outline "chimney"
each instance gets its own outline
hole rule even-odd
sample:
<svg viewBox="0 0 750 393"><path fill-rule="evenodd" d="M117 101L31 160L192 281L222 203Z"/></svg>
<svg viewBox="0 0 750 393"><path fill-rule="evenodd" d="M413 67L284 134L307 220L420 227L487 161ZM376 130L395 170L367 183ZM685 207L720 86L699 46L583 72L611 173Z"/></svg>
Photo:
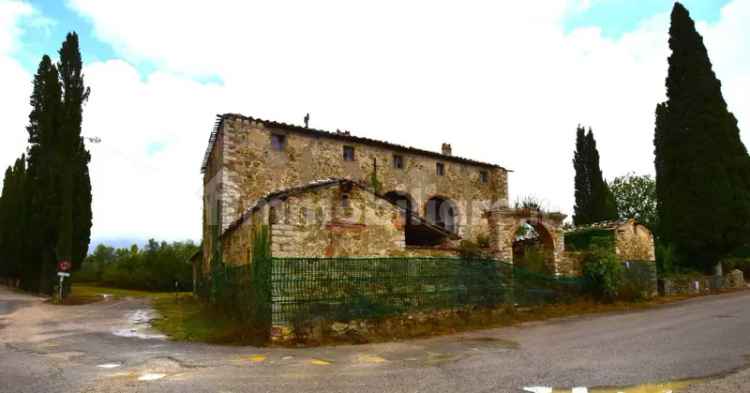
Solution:
<svg viewBox="0 0 750 393"><path fill-rule="evenodd" d="M451 145L447 143L443 143L441 148L443 156L444 155L451 156L452 154L452 150Z"/></svg>

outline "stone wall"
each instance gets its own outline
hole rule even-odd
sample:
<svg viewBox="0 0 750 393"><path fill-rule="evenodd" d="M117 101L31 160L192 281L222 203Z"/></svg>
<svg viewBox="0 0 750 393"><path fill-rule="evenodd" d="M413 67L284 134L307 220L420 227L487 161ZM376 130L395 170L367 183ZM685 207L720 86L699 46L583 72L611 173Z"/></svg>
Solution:
<svg viewBox="0 0 750 393"><path fill-rule="evenodd" d="M271 224L272 255L280 257L383 256L404 253L405 243L404 221L400 211L390 203L369 192L356 187L346 193L336 186L317 189L290 197L275 208L277 212L276 222ZM342 204L342 194L347 196L347 207Z"/></svg>
<svg viewBox="0 0 750 393"><path fill-rule="evenodd" d="M507 171L500 167L470 163L447 156L443 157L364 143L354 143L343 138L321 137L291 130L287 127L275 127L268 123L238 116L227 116L220 124L216 145L210 156L204 178L206 189L204 197L204 211L208 214L216 200L220 200L223 229L259 198L271 192L301 185L319 179L331 177L348 178L358 181L368 181L375 168L382 192L397 191L407 193L412 201L414 211L424 216L428 200L436 195L449 200L457 207L457 231L463 238L474 240L480 233L487 234L490 230L485 213L493 207L508 205ZM284 135L285 145L281 151L271 147L271 134ZM345 161L342 156L343 146L354 147L355 161ZM210 239L209 221L204 216L204 239ZM403 158L403 168L395 168L394 154ZM444 165L444 176L435 174L438 161ZM481 172L487 173L486 183L481 180ZM204 243L204 257L211 244Z"/></svg>
<svg viewBox="0 0 750 393"><path fill-rule="evenodd" d="M746 287L742 271L734 270L725 276L684 277L661 279L659 284L661 294L665 296L678 295L691 295L704 294L723 289L740 289Z"/></svg>
<svg viewBox="0 0 750 393"><path fill-rule="evenodd" d="M226 233L223 239L223 256L227 264L250 264L253 234L261 223L267 223L269 228L272 254L277 257L392 256L439 256L456 255L456 250L447 243L445 247L429 248L406 247L403 212L392 204L368 191L355 187L350 190L342 191L338 185L310 190L278 200L273 200L256 211L236 228ZM347 207L342 205L342 193L347 195Z"/></svg>
<svg viewBox="0 0 750 393"><path fill-rule="evenodd" d="M654 238L650 230L643 225L639 224L632 220L630 220L615 229L615 254L623 260L651 261L655 261L655 253Z"/></svg>
<svg viewBox="0 0 750 393"><path fill-rule="evenodd" d="M421 311L402 314L379 319L367 320L356 320L343 322L320 319L313 320L303 326L278 325L272 326L271 339L273 343L282 345L297 344L300 339L306 344L319 344L325 341L337 341L362 344L373 341L430 336L444 332L453 332L471 325L484 326L501 321L507 321L513 312L511 306L503 306L495 308L467 307ZM295 333L295 328L301 331Z"/></svg>

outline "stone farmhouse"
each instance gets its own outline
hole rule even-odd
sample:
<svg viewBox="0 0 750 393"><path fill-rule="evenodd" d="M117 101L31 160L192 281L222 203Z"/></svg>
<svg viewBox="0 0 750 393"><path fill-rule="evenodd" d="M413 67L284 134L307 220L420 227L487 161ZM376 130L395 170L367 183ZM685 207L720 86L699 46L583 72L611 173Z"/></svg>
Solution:
<svg viewBox="0 0 750 393"><path fill-rule="evenodd" d="M564 251L563 214L510 208L508 198L508 169L496 164L477 161L453 155L449 144L443 144L440 153L356 136L340 131L331 132L233 114L219 115L210 137L202 167L204 188L203 199L203 249L200 265L204 273L210 269L214 235L217 229L225 264L250 264L253 230L260 224L268 225L273 256L419 256L456 255L461 241L470 241L483 247L488 253L501 260L513 262L513 245L519 225L533 226L548 253L550 266L557 273Z"/></svg>

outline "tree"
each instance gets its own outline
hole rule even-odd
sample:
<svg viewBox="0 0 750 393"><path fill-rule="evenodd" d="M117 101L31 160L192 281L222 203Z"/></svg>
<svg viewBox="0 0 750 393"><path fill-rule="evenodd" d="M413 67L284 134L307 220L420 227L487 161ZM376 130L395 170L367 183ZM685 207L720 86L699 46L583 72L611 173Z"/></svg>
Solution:
<svg viewBox="0 0 750 393"><path fill-rule="evenodd" d="M573 162L575 173L575 197L576 201L573 220L575 225L585 225L601 221L613 220L617 218L617 212L614 197L603 177L599 164L599 155L593 133L589 127L588 133L580 125L577 129L576 146Z"/></svg>
<svg viewBox="0 0 750 393"><path fill-rule="evenodd" d="M26 158L22 155L13 166L7 168L3 182L3 189L0 198L0 277L20 279L27 248L25 240L26 228Z"/></svg>
<svg viewBox="0 0 750 393"><path fill-rule="evenodd" d="M77 34L73 32L68 34L59 51L60 59L58 66L63 93L63 120L59 150L62 158L61 162L62 176L61 182L62 208L60 220L60 233L57 246L58 258L72 261L75 270L79 268L87 253L90 240L90 231L92 224L91 197L91 187L88 167L90 156L81 137L82 107L87 100L91 89L85 86L82 70L82 63Z"/></svg>
<svg viewBox="0 0 750 393"><path fill-rule="evenodd" d="M621 219L634 218L639 222L647 226L651 231L656 232L658 227L656 192L656 182L650 175L642 175L628 174L615 178L610 187L615 199L619 218Z"/></svg>
<svg viewBox="0 0 750 393"><path fill-rule="evenodd" d="M29 210L29 231L27 238L29 245L29 253L25 266L22 284L27 289L47 293L51 293L54 280L56 257L55 252L58 236L60 209L60 178L59 174L61 157L57 148L60 144L60 139L63 120L62 111L62 89L57 68L46 54L41 61L34 79L31 100L32 109L30 113L27 129L29 136L28 161L29 190L27 195Z"/></svg>
<svg viewBox="0 0 750 393"><path fill-rule="evenodd" d="M707 271L721 257L748 240L750 233L750 159L740 139L737 120L729 110L721 92L721 84L713 71L706 48L687 10L680 3L676 3L671 14L669 72L666 80L667 101L656 106L655 146L656 187L660 234L665 244L673 244L681 262Z"/></svg>

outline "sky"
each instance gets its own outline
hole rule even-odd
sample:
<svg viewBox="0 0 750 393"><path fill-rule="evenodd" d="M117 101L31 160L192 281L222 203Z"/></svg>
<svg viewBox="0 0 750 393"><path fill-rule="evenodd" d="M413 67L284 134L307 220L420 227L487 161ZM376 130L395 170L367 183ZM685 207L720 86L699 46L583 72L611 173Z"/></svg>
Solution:
<svg viewBox="0 0 750 393"><path fill-rule="evenodd" d="M83 135L102 139L100 143L90 144L94 223L91 233L95 243L125 244L150 238L162 240L200 240L202 180L200 166L216 114L229 112L297 124L310 112L310 127L330 130L346 129L357 135L437 151L443 142L452 143L454 155L495 163L513 170L509 180L511 201L528 195L542 199L546 208L572 214L574 199L572 158L578 124L594 129L605 177L609 179L629 173L653 174L654 106L664 100L667 68L669 13L674 2L666 0L529 0L520 2L427 0L362 2L354 1L140 1L114 2L91 0L44 1L0 0L0 169L8 166L26 149L26 130L32 76L43 53L55 57L67 31L79 32L86 82L92 90L84 111ZM731 111L738 117L744 143L750 141L750 28L750 0L684 0L699 27Z"/></svg>

